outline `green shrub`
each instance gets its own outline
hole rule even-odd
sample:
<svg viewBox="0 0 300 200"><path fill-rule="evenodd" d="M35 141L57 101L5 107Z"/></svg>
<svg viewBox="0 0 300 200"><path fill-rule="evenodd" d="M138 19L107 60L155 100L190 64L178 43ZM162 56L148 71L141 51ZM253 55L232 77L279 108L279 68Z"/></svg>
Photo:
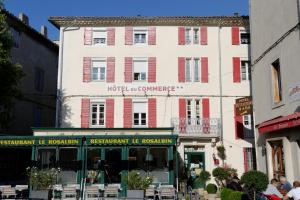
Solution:
<svg viewBox="0 0 300 200"><path fill-rule="evenodd" d="M123 177L123 180L126 184L129 190L144 190L149 187L152 183L153 182L153 178L151 177L141 177L139 173L136 171L130 171L127 176Z"/></svg>
<svg viewBox="0 0 300 200"><path fill-rule="evenodd" d="M202 170L199 176L199 179L203 181L203 182L207 182L209 179L210 181L211 175L208 171L203 170L203 172Z"/></svg>
<svg viewBox="0 0 300 200"><path fill-rule="evenodd" d="M234 191L228 188L223 188L221 191L221 200L230 200L229 197L232 192L234 192Z"/></svg>
<svg viewBox="0 0 300 200"><path fill-rule="evenodd" d="M206 190L208 194L216 194L217 190L217 186L214 184L211 183L206 186Z"/></svg>
<svg viewBox="0 0 300 200"><path fill-rule="evenodd" d="M251 193L252 196L255 197L257 193L261 192L265 190L266 190L268 183L268 178L266 174L262 172L252 170L254 171L250 171L243 174L241 178L241 183L244 184L244 188Z"/></svg>
<svg viewBox="0 0 300 200"><path fill-rule="evenodd" d="M243 193L239 191L233 191L229 194L228 199L233 200L242 200L242 197Z"/></svg>

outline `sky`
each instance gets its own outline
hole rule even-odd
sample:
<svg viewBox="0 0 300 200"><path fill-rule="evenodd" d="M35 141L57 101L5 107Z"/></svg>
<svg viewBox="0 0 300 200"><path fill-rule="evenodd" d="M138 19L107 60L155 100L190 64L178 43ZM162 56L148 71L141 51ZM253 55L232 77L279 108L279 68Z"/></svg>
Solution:
<svg viewBox="0 0 300 200"><path fill-rule="evenodd" d="M59 33L58 29L48 22L49 16L135 16L139 15L144 16L229 16L236 12L242 15L248 15L248 0L4 0L5 8L13 14L17 16L21 12L25 13L29 18L29 24L37 30L40 30L40 25L46 25L48 28L48 34L50 39L55 40L59 38Z"/></svg>

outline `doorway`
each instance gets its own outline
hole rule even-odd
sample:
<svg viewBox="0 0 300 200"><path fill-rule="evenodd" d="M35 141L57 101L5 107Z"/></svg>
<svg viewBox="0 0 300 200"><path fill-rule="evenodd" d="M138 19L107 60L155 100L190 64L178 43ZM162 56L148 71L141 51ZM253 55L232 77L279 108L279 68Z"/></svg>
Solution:
<svg viewBox="0 0 300 200"><path fill-rule="evenodd" d="M122 162L122 149L120 148L106 148L105 151L104 171L104 179L105 183L111 184L112 183L121 183Z"/></svg>
<svg viewBox="0 0 300 200"><path fill-rule="evenodd" d="M270 141L271 150L272 158L273 176L273 178L275 178L279 179L280 176L285 176L285 171L284 156L284 152L282 140L279 140L275 141Z"/></svg>

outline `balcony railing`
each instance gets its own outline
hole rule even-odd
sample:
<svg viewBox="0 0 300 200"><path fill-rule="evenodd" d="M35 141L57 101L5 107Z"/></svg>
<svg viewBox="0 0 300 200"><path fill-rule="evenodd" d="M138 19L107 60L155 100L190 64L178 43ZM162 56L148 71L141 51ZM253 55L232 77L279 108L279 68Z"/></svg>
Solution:
<svg viewBox="0 0 300 200"><path fill-rule="evenodd" d="M221 123L219 118L172 118L171 120L171 124L174 129L174 133L177 134L189 136L210 137L219 137L220 135L221 127Z"/></svg>

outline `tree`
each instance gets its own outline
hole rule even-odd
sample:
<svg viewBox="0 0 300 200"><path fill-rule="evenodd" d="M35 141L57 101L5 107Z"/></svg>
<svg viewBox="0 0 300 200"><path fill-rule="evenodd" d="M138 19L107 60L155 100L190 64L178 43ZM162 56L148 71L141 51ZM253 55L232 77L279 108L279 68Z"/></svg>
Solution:
<svg viewBox="0 0 300 200"><path fill-rule="evenodd" d="M2 1L0 1L0 130L5 130L7 129L12 118L11 111L14 104L14 100L21 97L21 92L18 86L22 77L24 76L21 66L18 64L13 64L11 57L11 50L13 46L13 40L8 26L6 22L6 16L4 12L4 6Z"/></svg>

